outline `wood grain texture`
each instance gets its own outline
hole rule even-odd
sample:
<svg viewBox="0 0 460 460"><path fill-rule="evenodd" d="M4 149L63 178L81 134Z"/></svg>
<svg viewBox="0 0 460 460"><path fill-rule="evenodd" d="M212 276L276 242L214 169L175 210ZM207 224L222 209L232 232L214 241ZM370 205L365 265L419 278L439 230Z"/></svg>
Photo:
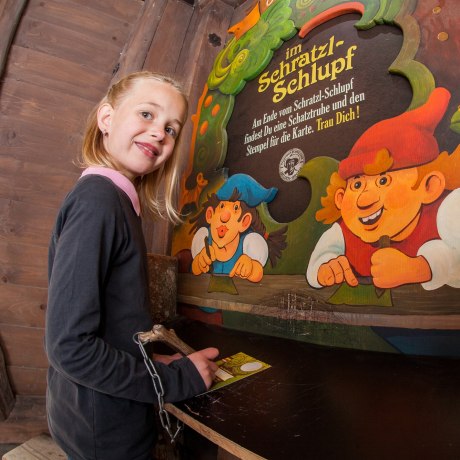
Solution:
<svg viewBox="0 0 460 460"><path fill-rule="evenodd" d="M114 76L114 80L118 80L129 73L143 69L146 58L150 48L151 44L163 15L163 12L167 4L167 0L144 0L144 6L133 32L125 45L120 58L118 71Z"/></svg>
<svg viewBox="0 0 460 460"><path fill-rule="evenodd" d="M24 286L29 286L47 288L47 259L48 249L45 247L0 241L0 282L5 283L11 283Z"/></svg>
<svg viewBox="0 0 460 460"><path fill-rule="evenodd" d="M7 283L1 283L0 310L0 323L13 325L33 327L44 327L45 323L45 314L47 302L47 289L44 287L24 286Z"/></svg>
<svg viewBox="0 0 460 460"><path fill-rule="evenodd" d="M47 165L18 160L10 156L0 156L0 198L9 199L42 207L47 207L53 209L55 214L56 208L61 204L66 193L76 182L80 174L80 170L75 167L75 172L71 171L63 171ZM47 180L40 180L45 176Z"/></svg>
<svg viewBox="0 0 460 460"><path fill-rule="evenodd" d="M98 41L104 42L106 47L117 46L119 49L123 47L131 31L131 22L124 19L120 19L101 11L95 11L93 5L100 2L93 2L89 3L85 6L80 5L71 0L51 0L43 1L31 0L27 12L27 18L33 20L49 25L61 27L68 32L63 32L62 38L65 38L66 34L74 32ZM140 4L137 2L125 2L128 12L132 6L137 10ZM96 46L91 54L98 54L99 47ZM111 1L106 2L107 9L113 3Z"/></svg>
<svg viewBox="0 0 460 460"><path fill-rule="evenodd" d="M49 54L43 50L33 49L15 45L10 50L10 62L5 78L10 78L16 81L20 81L44 88L51 88L62 93L88 100L92 104L103 94L106 88L106 74L105 69L112 68L117 53L107 53L94 59L94 64L86 60L86 56L80 46L76 49L74 41L70 40L69 46L73 45L73 52L81 52L85 61L84 65L75 60L70 60L68 53L62 52L63 56ZM94 48L94 43L89 43L88 46ZM97 69L102 67L102 71Z"/></svg>
<svg viewBox="0 0 460 460"><path fill-rule="evenodd" d="M44 433L48 433L48 429L46 417L45 396L17 396L15 407L6 421L0 422L0 443L13 443L15 444L25 442L32 437Z"/></svg>
<svg viewBox="0 0 460 460"><path fill-rule="evenodd" d="M0 239L7 242L26 244L31 244L48 248L51 232L56 216L55 210L47 206L39 206L10 199L0 198L0 212L2 215L0 226Z"/></svg>
<svg viewBox="0 0 460 460"><path fill-rule="evenodd" d="M14 406L15 400L13 392L10 383L5 360L2 348L0 345L0 420L4 420L8 417Z"/></svg>
<svg viewBox="0 0 460 460"><path fill-rule="evenodd" d="M47 369L48 363L44 349L44 329L28 327L0 324L0 333L1 343L5 356L7 366L22 366L32 368ZM14 387L14 380L12 384Z"/></svg>
<svg viewBox="0 0 460 460"><path fill-rule="evenodd" d="M12 388L16 397L21 396L42 396L46 394L47 380L47 368L43 368L19 366L8 366L7 368L10 379L13 384Z"/></svg>
<svg viewBox="0 0 460 460"><path fill-rule="evenodd" d="M429 291L425 293L424 303L419 305L414 304L414 293L420 286L407 286L394 290L393 297L396 307L381 307L333 305L327 303L328 298L334 291L333 287L319 290L312 289L307 285L304 275L265 275L262 281L256 284L237 278L234 279L238 294L234 295L216 292L208 293L209 275L196 276L189 274L179 274L178 301L189 304L276 318L295 321L308 321L366 326L381 326L429 329L458 329L460 325L460 315L456 314L456 307L448 304L452 298L448 291L442 298L438 292ZM433 304L437 305L437 311L433 314Z"/></svg>
<svg viewBox="0 0 460 460"><path fill-rule="evenodd" d="M27 441L4 455L3 456L2 460L63 460L67 459L67 456L52 439L49 435L39 435Z"/></svg>
<svg viewBox="0 0 460 460"><path fill-rule="evenodd" d="M184 39L186 34L193 11L191 6L179 0L168 0L157 28L150 47L147 54L143 69L152 70L168 74L175 74L179 56L180 49L185 45L188 49L188 44L184 43ZM174 23L174 27L170 26Z"/></svg>
<svg viewBox="0 0 460 460"><path fill-rule="evenodd" d="M0 42L0 78L2 78L11 44L16 33L17 28L23 12L28 0L4 0L0 5L0 35L2 39Z"/></svg>

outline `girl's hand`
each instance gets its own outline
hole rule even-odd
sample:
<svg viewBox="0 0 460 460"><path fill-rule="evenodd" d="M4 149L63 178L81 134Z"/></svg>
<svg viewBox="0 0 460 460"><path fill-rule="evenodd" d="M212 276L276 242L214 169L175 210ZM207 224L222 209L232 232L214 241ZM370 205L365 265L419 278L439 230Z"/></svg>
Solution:
<svg viewBox="0 0 460 460"><path fill-rule="evenodd" d="M153 354L153 360L162 363L166 365L169 365L170 363L183 357L184 356L179 353L175 353L177 354L171 355L170 355Z"/></svg>
<svg viewBox="0 0 460 460"><path fill-rule="evenodd" d="M219 350L211 347L193 353L187 356L192 362L195 366L206 384L206 388L209 389L214 379L218 367L213 361L219 355Z"/></svg>

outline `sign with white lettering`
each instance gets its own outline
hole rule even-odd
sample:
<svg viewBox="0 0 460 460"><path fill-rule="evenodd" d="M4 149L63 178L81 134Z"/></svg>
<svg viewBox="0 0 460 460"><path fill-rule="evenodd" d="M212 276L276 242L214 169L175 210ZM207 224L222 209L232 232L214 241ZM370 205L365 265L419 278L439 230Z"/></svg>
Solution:
<svg viewBox="0 0 460 460"><path fill-rule="evenodd" d="M189 286L208 276L210 281L203 298L220 301L246 293L245 304L262 305L267 316L285 315L285 306L296 320L334 322L356 324L422 328L460 329L460 248L458 215L460 211L460 92L456 74L460 61L457 26L460 22L460 6L450 5L430 8L427 2L412 0L342 2L338 0L292 2L288 0L261 0L245 19L231 29L234 35L215 61L194 116L193 153L182 184L181 209L188 214L186 222L174 231L173 254L179 257L182 272L190 273Z"/></svg>

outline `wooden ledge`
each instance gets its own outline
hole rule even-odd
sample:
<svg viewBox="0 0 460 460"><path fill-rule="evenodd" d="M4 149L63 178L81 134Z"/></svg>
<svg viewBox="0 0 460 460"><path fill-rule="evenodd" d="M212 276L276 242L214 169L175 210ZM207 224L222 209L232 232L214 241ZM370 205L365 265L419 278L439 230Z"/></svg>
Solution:
<svg viewBox="0 0 460 460"><path fill-rule="evenodd" d="M3 455L2 460L63 460L67 459L67 455L57 446L49 435L42 434L31 439Z"/></svg>
<svg viewBox="0 0 460 460"><path fill-rule="evenodd" d="M232 279L238 294L234 295L226 292L208 292L210 281L210 275L196 275L179 273L178 301L185 304L271 317L293 321L307 321L358 326L373 326L430 329L446 329L455 330L460 328L460 315L456 304L457 300L453 296L434 291L423 291L423 301L414 302L414 298L422 298L420 286L405 286L392 291L394 306L390 307L374 306L331 305L326 301L336 288L314 289L308 286L304 276L298 275L265 275L260 283L253 283L237 278Z"/></svg>

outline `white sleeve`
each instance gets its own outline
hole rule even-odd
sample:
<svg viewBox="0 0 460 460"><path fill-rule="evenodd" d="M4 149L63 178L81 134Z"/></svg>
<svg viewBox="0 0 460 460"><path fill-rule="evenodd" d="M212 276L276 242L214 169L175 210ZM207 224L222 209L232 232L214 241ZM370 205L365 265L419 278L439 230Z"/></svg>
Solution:
<svg viewBox="0 0 460 460"><path fill-rule="evenodd" d="M266 263L268 258L268 245L264 237L258 233L252 232L245 236L243 243L243 254L248 255L251 259L256 260L264 267Z"/></svg>
<svg viewBox="0 0 460 460"><path fill-rule="evenodd" d="M196 232L193 238L191 245L191 249L192 257L195 258L198 253L203 249L205 245L204 241L208 236L209 235L208 228L204 227L200 227Z"/></svg>
<svg viewBox="0 0 460 460"><path fill-rule="evenodd" d="M328 230L324 232L318 241L311 255L306 273L306 277L309 284L313 287L318 288L322 287L317 280L317 274L320 266L325 263L345 253L345 243L342 231L340 226L338 223L334 223Z"/></svg>
<svg viewBox="0 0 460 460"><path fill-rule="evenodd" d="M430 266L432 274L432 279L426 283L422 283L423 288L427 290L433 290L439 288L445 284L456 288L460 287L460 219L458 218L460 211L460 189L456 189L445 198L438 211L436 222L440 239L428 241L420 247L417 255L425 258Z"/></svg>

